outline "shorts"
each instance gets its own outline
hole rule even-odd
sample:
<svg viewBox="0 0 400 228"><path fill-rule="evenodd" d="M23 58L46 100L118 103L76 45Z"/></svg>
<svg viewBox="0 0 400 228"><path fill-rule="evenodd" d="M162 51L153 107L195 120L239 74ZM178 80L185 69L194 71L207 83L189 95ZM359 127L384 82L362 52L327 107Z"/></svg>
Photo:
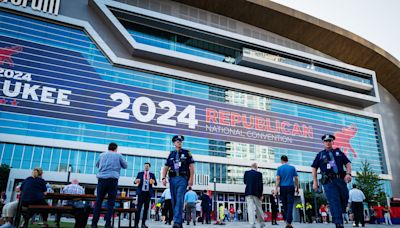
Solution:
<svg viewBox="0 0 400 228"><path fill-rule="evenodd" d="M322 216L327 216L327 213L326 212L322 212L321 215Z"/></svg>

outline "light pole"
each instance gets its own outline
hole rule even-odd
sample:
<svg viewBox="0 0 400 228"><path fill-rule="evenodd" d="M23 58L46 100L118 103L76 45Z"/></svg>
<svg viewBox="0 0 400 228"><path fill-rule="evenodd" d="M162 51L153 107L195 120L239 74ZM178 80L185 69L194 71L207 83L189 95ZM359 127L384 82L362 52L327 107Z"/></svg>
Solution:
<svg viewBox="0 0 400 228"><path fill-rule="evenodd" d="M216 178L215 176L213 180L214 184L214 189L213 198L214 204L213 202L214 206L214 217L216 222L217 220L217 201L216 186Z"/></svg>
<svg viewBox="0 0 400 228"><path fill-rule="evenodd" d="M68 172L67 179L67 183L71 182L70 181L70 173L71 175L72 167L70 163L67 170Z"/></svg>

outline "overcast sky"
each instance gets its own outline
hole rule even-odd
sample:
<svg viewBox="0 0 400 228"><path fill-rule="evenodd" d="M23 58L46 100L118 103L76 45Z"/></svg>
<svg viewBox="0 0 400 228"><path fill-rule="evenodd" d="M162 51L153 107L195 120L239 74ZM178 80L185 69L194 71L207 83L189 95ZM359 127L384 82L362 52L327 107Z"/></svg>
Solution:
<svg viewBox="0 0 400 228"><path fill-rule="evenodd" d="M300 11L336 25L352 32L364 38L382 48L400 61L400 0L333 0L329 1L317 0L272 0L278 3Z"/></svg>

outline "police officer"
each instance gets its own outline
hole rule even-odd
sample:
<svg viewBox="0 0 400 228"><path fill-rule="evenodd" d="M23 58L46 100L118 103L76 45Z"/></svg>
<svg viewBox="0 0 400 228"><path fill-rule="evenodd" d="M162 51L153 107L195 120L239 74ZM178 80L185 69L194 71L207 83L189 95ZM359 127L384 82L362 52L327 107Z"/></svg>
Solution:
<svg viewBox="0 0 400 228"><path fill-rule="evenodd" d="M345 183L349 183L352 179L351 174L351 163L345 154L337 148L333 150L333 145L335 138L335 136L328 134L322 136L322 138L325 149L319 152L314 159L312 166L313 188L316 192L318 189L317 173L318 167L321 171L321 183L323 186L330 208L333 219L333 221L337 227L343 227L343 219L342 214L345 210L348 199L348 189ZM344 171L344 166L346 167L346 171Z"/></svg>
<svg viewBox="0 0 400 228"><path fill-rule="evenodd" d="M194 175L194 161L191 152L185 149L182 149L182 144L184 140L184 136L180 135L176 135L171 139L175 146L175 150L171 151L168 157L162 172L162 182L165 187L166 183L166 174L168 173L170 185L171 196L173 208L174 218L173 216L174 223L173 228L178 228L183 227L182 222L184 198L185 193L188 186L190 187L193 185Z"/></svg>

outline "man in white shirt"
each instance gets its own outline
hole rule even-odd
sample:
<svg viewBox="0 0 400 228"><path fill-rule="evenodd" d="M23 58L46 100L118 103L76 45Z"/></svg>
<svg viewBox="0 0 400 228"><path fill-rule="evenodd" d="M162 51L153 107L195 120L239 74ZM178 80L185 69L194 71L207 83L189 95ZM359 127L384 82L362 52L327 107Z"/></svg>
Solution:
<svg viewBox="0 0 400 228"><path fill-rule="evenodd" d="M358 187L354 184L353 183L353 187L349 192L349 199L348 201L350 205L351 203L352 210L354 214L354 218L355 224L352 226L359 226L360 222L363 228L365 226L363 208L363 201L365 200L365 196L363 192L357 188Z"/></svg>

